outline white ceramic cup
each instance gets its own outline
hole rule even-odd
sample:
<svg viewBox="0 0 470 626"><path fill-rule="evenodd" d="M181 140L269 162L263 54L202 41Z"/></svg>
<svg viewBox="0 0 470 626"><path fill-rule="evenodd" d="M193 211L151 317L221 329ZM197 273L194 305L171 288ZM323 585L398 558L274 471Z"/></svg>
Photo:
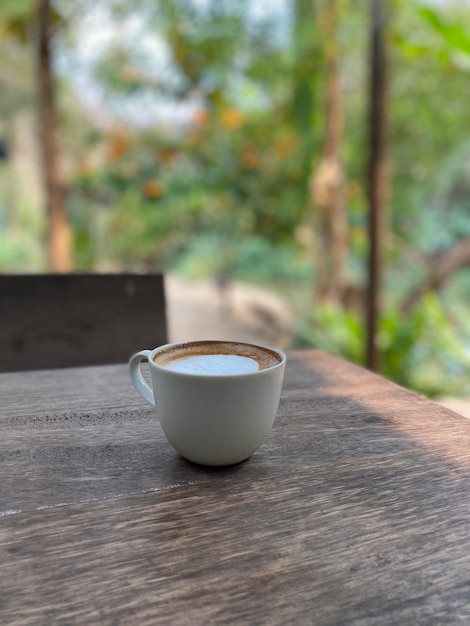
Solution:
<svg viewBox="0 0 470 626"><path fill-rule="evenodd" d="M200 341L183 344L167 344L151 350L143 350L133 355L129 362L130 376L135 387L145 400L155 407L162 428L167 438L180 455L195 463L215 466L236 464L247 459L261 446L271 429L278 409L286 361L283 351L237 342ZM227 344L235 356L240 349L243 355L250 346L259 354L265 352L275 356L274 365L246 373L205 374L176 371L162 365L170 351L210 347L211 354L216 354L220 344L227 354ZM152 387L143 378L140 368L141 361L148 361L150 368Z"/></svg>

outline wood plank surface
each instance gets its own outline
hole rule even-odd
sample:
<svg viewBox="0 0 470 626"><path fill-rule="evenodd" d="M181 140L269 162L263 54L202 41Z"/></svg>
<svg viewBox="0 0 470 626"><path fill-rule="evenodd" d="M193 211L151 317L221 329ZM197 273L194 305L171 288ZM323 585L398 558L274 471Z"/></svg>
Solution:
<svg viewBox="0 0 470 626"><path fill-rule="evenodd" d="M363 370L321 352L290 353L278 418L267 442L248 462L227 469L203 468L182 460L165 440L152 409L143 402L127 380L126 367L115 366L0 375L0 409L0 624L296 624L339 625L470 624L470 421Z"/></svg>
<svg viewBox="0 0 470 626"><path fill-rule="evenodd" d="M23 371L38 369L121 363L125 363L134 351L145 348L152 348L165 343L167 339L164 282L163 274L93 274L0 275L0 372Z"/></svg>

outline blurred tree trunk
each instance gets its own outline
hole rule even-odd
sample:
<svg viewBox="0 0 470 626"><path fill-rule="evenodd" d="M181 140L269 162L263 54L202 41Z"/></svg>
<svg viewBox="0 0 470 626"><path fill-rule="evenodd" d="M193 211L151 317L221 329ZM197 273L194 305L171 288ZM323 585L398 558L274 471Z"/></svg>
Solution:
<svg viewBox="0 0 470 626"><path fill-rule="evenodd" d="M292 97L292 115L301 143L302 157L307 179L307 174L311 159L315 133L314 112L319 70L323 53L321 37L315 23L315 0L294 0L293 6L295 14L294 46L295 60L295 69L293 74Z"/></svg>
<svg viewBox="0 0 470 626"><path fill-rule="evenodd" d="M377 334L380 312L380 298L382 255L382 243L384 232L384 214L389 192L389 180L387 164L387 132L388 128L387 101L388 68L387 57L386 34L388 18L388 0L371 0L370 74L369 148L370 147L368 180L369 212L369 238L368 285L366 303L366 317L367 335L366 360L368 368L374 371L379 370L379 351L377 343Z"/></svg>
<svg viewBox="0 0 470 626"><path fill-rule="evenodd" d="M314 250L315 280L314 292L317 301L341 302L345 289L345 266L348 249L348 231L344 187L344 172L341 157L341 148L344 122L343 115L342 94L339 65L340 53L338 33L341 7L340 0L326 0L320 12L320 25L324 34L324 44L326 87L325 135L322 153L318 164L312 173L309 184L311 204L315 212L314 228L316 237Z"/></svg>
<svg viewBox="0 0 470 626"><path fill-rule="evenodd" d="M61 173L59 147L59 125L52 66L52 16L50 0L36 0L37 12L37 42L39 121L40 145L45 194L47 225L47 248L49 269L54 272L69 272L72 268L71 230L67 220L65 201L65 188Z"/></svg>

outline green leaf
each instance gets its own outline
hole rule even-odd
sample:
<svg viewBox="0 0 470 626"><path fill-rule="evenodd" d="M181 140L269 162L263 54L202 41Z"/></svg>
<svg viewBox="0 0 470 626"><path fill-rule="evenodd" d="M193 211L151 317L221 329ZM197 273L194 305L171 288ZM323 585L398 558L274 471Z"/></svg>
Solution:
<svg viewBox="0 0 470 626"><path fill-rule="evenodd" d="M0 7L0 19L5 21L30 16L35 12L35 3L31 0L2 0Z"/></svg>
<svg viewBox="0 0 470 626"><path fill-rule="evenodd" d="M395 34L393 40L396 45L410 58L416 58L428 53L429 51L429 47L425 45L414 42L406 39L398 34Z"/></svg>
<svg viewBox="0 0 470 626"><path fill-rule="evenodd" d="M452 22L444 21L437 11L428 7L424 7L419 10L419 13L430 26L432 26L435 31L440 34L449 47L455 51L457 50L470 55L470 32L464 28L457 22Z"/></svg>

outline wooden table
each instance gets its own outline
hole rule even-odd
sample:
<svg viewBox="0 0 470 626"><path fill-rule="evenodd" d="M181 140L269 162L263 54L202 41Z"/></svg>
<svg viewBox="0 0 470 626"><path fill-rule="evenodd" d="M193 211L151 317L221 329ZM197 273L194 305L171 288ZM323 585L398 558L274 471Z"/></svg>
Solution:
<svg viewBox="0 0 470 626"><path fill-rule="evenodd" d="M318 351L290 353L278 418L267 442L248 462L226 469L208 469L183 461L165 440L154 413L129 384L125 365L0 375L0 625L145 624L341 625L350 626L470 624L470 421L359 368Z"/></svg>

